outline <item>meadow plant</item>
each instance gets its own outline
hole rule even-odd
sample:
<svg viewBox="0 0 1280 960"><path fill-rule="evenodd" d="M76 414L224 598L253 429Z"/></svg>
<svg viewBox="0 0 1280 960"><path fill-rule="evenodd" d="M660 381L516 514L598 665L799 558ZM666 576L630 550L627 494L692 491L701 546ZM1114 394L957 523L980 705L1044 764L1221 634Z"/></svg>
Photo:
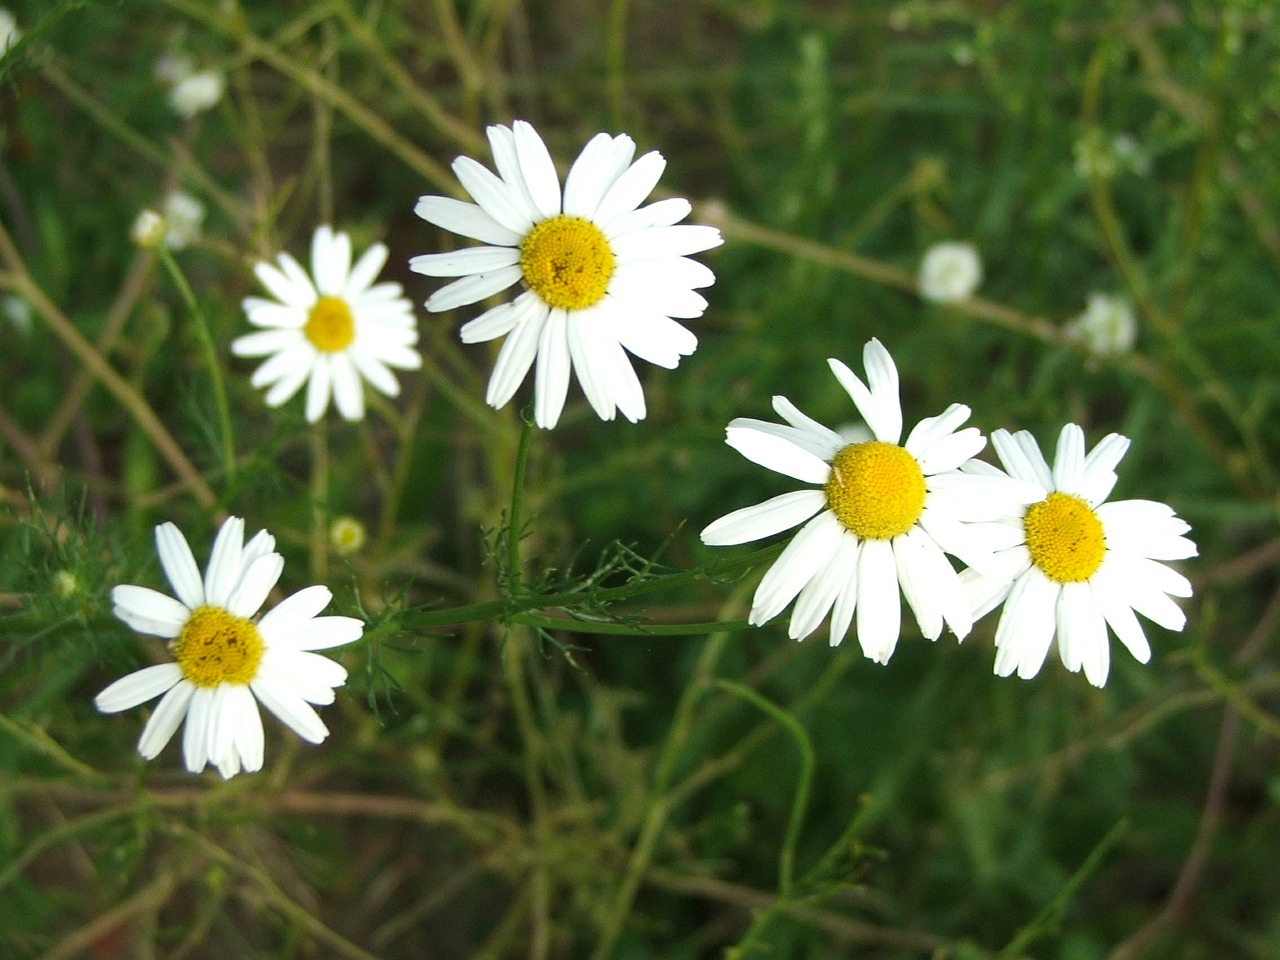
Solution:
<svg viewBox="0 0 1280 960"><path fill-rule="evenodd" d="M1272 958L1280 938L1276 802L1280 321L1280 174L1264 137L1277 123L1275 12L1267 5L887 4L222 3L57 1L0 9L0 294L8 333L0 424L0 957L678 958Z"/></svg>

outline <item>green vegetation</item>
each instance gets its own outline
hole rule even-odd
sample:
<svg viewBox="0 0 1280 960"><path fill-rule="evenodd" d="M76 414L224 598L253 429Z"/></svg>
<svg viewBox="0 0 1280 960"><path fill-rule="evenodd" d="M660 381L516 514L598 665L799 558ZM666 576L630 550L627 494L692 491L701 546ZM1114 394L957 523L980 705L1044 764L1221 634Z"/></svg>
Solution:
<svg viewBox="0 0 1280 960"><path fill-rule="evenodd" d="M0 62L0 748L0 957L580 959L805 958L1276 958L1280 949L1280 676L1277 672L1280 438L1280 26L1272 3L907 0L900 3L572 0L310 0L279 4L202 0L21 0L9 4L23 37ZM1182 634L1147 625L1153 660L1139 665L1113 638L1111 679L1097 690L1051 655L1035 680L992 676L994 614L964 640L923 641L910 614L888 665L865 660L855 638L788 640L785 620L748 628L752 590L787 536L744 547L705 548L697 533L720 515L796 487L724 446L731 418L769 418L775 393L833 427L858 419L825 359L854 367L873 336L897 361L908 424L962 401L982 431L1029 429L1049 451L1063 423L1132 438L1115 495L1168 502L1190 525L1201 556L1177 565L1197 586ZM627 133L669 161L657 195L690 197L693 222L719 226L725 245L696 257L716 272L696 351L672 371L639 363L649 417L600 423L575 383L555 431L525 428L532 379L499 411L482 402L498 344L461 345L456 331L478 308L429 315L420 305L443 283L408 271L409 257L467 244L412 215L420 194L463 196L448 164L460 154L491 164L484 126L518 118L535 123L563 172L595 132ZM273 533L287 562L278 595L323 582L336 594L328 610L367 621L362 641L330 651L351 676L322 715L332 735L313 748L268 715L262 773L187 775L178 741L147 763L134 750L150 706L106 716L93 709L98 690L165 655L111 614L114 585L164 587L151 531L170 520L186 534L201 565L226 514ZM229 343L249 331L241 300L263 294L252 265L306 248L320 223L391 248L386 271L416 304L424 366L393 400L369 391L366 420L305 422L301 397L270 410ZM985 273L976 297L944 306L920 298L914 277L925 250L947 239L973 243ZM199 239L169 252L130 243L135 216L178 188L208 208ZM1069 330L1093 291L1125 298L1138 322L1134 349L1100 357ZM226 78L217 102L181 118L156 64L168 55ZM356 517L368 541L345 553L329 537L338 518Z"/></svg>

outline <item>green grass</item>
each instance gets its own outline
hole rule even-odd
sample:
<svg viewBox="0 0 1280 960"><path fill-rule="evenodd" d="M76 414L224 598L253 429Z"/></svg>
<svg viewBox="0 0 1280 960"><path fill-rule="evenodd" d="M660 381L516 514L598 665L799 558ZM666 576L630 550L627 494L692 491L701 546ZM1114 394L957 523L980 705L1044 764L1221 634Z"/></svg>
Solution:
<svg viewBox="0 0 1280 960"><path fill-rule="evenodd" d="M772 958L1272 958L1280 956L1277 622L1277 476L1280 471L1280 80L1275 10L1267 3L805 3L776 0L587 3L317 0L286 3L11 2L25 39L0 64L0 298L6 298L0 377L0 956L20 958ZM726 511L795 488L724 446L724 425L735 416L768 418L775 393L827 424L857 419L825 358L851 364L874 335L894 354L908 423L963 401L982 431L1028 429L1049 446L1064 422L1132 437L1116 496L1166 501L1191 523L1201 556L1179 566L1197 584L1182 634L1147 626L1155 656L1143 667L1114 642L1111 680L1099 691L1051 657L1034 681L992 677L994 615L964 641L923 642L908 613L897 652L883 668L819 632L797 645L775 624L745 628L752 590L777 547L705 548L697 532ZM411 214L418 195L459 191L448 165L460 153L488 162L486 123L534 121L563 170L596 131L626 132L670 161L659 191L694 200L693 222L719 224L727 243L700 258L717 272L696 353L671 372L639 364L650 412L642 423L599 423L574 385L562 423L517 455L530 383L500 412L481 402L494 352L458 343L456 328L476 312L418 316L426 367L362 423L307 427L299 398L272 412L227 345L248 329L239 301L259 291L251 266L286 249L301 256L320 222L392 249L387 271L419 306L439 284L408 272L407 259L456 242ZM333 735L310 748L268 716L265 770L229 780L184 774L177 743L147 764L134 751L146 708L104 717L91 704L99 689L162 654L111 615L110 588L124 582L162 587L151 529L173 520L204 562L213 530L228 512L275 533L286 561L282 592L326 582L339 611L368 621L363 642L334 652L351 677L323 716ZM203 239L173 258L208 326L215 365L172 270L127 240L136 213L179 185L208 206ZM1128 296L1140 323L1136 350L1117 359L1090 358L1062 332L1094 289ZM950 308L921 301L913 277L924 250L947 238L974 242L986 269L977 298ZM173 45L228 76L226 96L190 122L175 116L153 65ZM339 515L361 519L370 542L350 558L332 552L326 530ZM1138 157L1089 174L1077 154L1132 135ZM231 466L215 386L227 391ZM519 540L509 534L518 463Z"/></svg>

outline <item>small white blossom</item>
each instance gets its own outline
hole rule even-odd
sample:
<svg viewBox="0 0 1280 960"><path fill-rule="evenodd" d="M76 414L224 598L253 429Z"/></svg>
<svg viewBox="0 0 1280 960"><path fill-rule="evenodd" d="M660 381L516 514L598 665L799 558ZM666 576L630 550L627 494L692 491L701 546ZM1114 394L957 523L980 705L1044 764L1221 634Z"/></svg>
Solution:
<svg viewBox="0 0 1280 960"><path fill-rule="evenodd" d="M1070 339L1085 344L1091 352L1100 356L1116 355L1126 353L1132 349L1136 340L1137 326L1131 305L1124 297L1094 292L1089 294L1085 311L1066 326L1066 334Z"/></svg>
<svg viewBox="0 0 1280 960"><path fill-rule="evenodd" d="M145 249L153 248L163 241L166 230L166 222L162 215L153 209L148 208L141 211L137 216L130 230L130 236L134 243Z"/></svg>
<svg viewBox="0 0 1280 960"><path fill-rule="evenodd" d="M185 119L189 119L217 104L224 92L226 83L225 77L221 72L214 70L202 70L183 77L173 84L169 92L169 100L174 110Z"/></svg>
<svg viewBox="0 0 1280 960"><path fill-rule="evenodd" d="M926 253L921 263L918 280L920 293L923 298L937 303L949 303L968 298L976 290L982 279L982 266L978 252L973 245L961 242L944 242L932 246Z"/></svg>
<svg viewBox="0 0 1280 960"><path fill-rule="evenodd" d="M22 34L17 25L14 15L6 8L0 7L0 55L4 54L10 48L21 41Z"/></svg>
<svg viewBox="0 0 1280 960"><path fill-rule="evenodd" d="M165 243L170 250L182 250L198 241L201 237L203 221L206 215L206 208L198 199L181 190L174 190L166 196L163 203L163 213L167 228Z"/></svg>

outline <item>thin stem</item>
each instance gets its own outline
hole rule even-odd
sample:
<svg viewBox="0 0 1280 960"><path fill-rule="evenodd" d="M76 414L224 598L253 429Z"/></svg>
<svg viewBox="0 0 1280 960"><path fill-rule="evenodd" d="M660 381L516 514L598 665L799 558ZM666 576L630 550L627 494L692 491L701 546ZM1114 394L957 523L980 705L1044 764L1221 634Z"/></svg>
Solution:
<svg viewBox="0 0 1280 960"><path fill-rule="evenodd" d="M522 535L522 511L525 479L529 448L533 426L532 421L522 415L522 429L519 440L514 470L512 491L509 512L507 520L507 551L506 592L508 596L516 596L521 588L520 547Z"/></svg>
<svg viewBox="0 0 1280 960"><path fill-rule="evenodd" d="M175 285L192 316L197 334L206 362L211 380L219 425L222 457L227 484L233 483L236 475L236 461L232 425L222 369L208 322L196 297L177 261L168 248L162 244L156 247L157 256Z"/></svg>
<svg viewBox="0 0 1280 960"><path fill-rule="evenodd" d="M796 718L749 687L724 679L716 679L716 686L748 702L783 725L795 742L800 753L801 766L786 830L779 856L779 897L789 897L792 890L795 848L808 804L815 764L815 755L810 738Z"/></svg>
<svg viewBox="0 0 1280 960"><path fill-rule="evenodd" d="M213 508L218 498L140 393L119 374L45 294L26 271L24 264L4 226L0 223L0 259L6 263L11 271L7 278L0 275L0 286L9 286L29 301L53 333L106 388L138 425L158 452L202 507Z"/></svg>
<svg viewBox="0 0 1280 960"><path fill-rule="evenodd" d="M323 416L321 420L313 426L309 434L311 458L310 493L311 504L310 551L311 574L318 582L323 582L327 575L328 561L328 526L330 481L328 433Z"/></svg>

